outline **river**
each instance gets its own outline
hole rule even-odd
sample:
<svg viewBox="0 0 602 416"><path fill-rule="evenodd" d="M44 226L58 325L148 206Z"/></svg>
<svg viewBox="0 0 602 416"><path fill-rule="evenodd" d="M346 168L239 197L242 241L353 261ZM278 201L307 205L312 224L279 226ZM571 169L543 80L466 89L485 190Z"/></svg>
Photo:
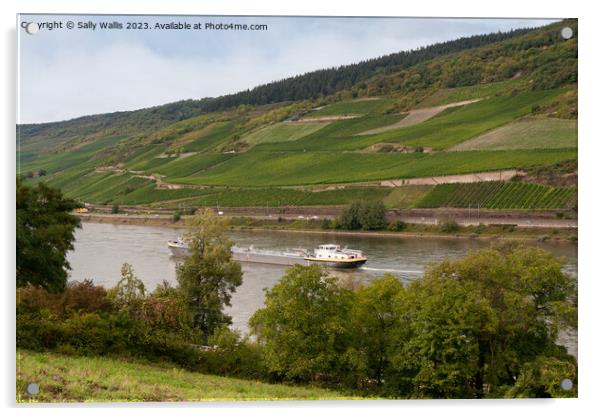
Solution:
<svg viewBox="0 0 602 416"><path fill-rule="evenodd" d="M457 238L410 238L313 234L309 233L257 231L229 231L229 236L237 245L245 247L251 245L257 248L279 249L300 247L311 248L324 243L334 243L351 248L363 250L369 259L365 266L358 270L337 272L368 282L388 272L407 282L419 278L428 264L448 258L455 259L464 256L467 252L490 246L491 242L486 240ZM120 266L126 262L132 265L135 273L144 283L149 291L165 279L175 285L175 260L170 257L166 244L167 240L177 238L184 230L174 228L90 223L83 223L82 228L76 231L75 249L67 255L71 266L70 280L90 279L108 288L114 286L120 278ZM233 328L246 332L248 319L259 308L263 306L265 288L271 288L285 272L286 266L243 263L243 283L232 298L232 306L226 310L233 317ZM577 279L577 245L573 243L540 242L533 243L567 260L565 271ZM570 334L565 339L571 353L576 354L576 334Z"/></svg>

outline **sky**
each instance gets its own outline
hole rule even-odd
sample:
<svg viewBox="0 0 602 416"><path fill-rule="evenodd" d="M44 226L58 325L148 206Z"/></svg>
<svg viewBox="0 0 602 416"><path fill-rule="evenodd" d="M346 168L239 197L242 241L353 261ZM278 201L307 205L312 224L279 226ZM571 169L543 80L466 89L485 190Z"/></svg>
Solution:
<svg viewBox="0 0 602 416"><path fill-rule="evenodd" d="M514 28L542 26L554 21L535 19L434 19L400 18L257 17L159 16L136 16L28 15L18 15L17 29L18 77L18 123L35 123L64 120L86 115L143 108L180 100L220 96L313 70L342 65L465 36L510 30ZM206 30L205 23L261 24L267 26L267 30ZM156 29L154 24L167 24L172 22L192 25L191 29ZM120 22L124 29L100 29L100 22ZM39 32L29 35L23 26L30 22L38 22ZM141 24L142 29L127 29L127 22ZM200 24L203 29L194 29L194 24ZM75 28L66 28L71 21ZM53 24L63 26L50 29Z"/></svg>

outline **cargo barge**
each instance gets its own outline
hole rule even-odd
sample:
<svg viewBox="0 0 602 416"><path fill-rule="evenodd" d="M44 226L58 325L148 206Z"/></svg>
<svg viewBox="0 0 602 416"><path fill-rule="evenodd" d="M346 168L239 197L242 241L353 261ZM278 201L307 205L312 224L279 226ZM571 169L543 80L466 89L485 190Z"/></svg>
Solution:
<svg viewBox="0 0 602 416"><path fill-rule="evenodd" d="M311 252L302 248L282 251L261 249L257 249L252 246L245 248L234 246L232 249L232 257L235 261L282 265L292 265L299 264L303 265L318 264L330 267L341 268L356 268L362 266L367 260L362 251L343 248L335 244L324 244L319 246ZM172 256L179 257L184 257L189 255L189 249L187 243L181 239L176 240L169 240L167 244Z"/></svg>

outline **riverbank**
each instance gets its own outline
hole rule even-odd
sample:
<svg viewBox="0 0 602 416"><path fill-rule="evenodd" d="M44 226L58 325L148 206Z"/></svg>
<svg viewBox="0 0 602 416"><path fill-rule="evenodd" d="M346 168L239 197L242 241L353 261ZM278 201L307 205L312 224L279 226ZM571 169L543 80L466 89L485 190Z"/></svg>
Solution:
<svg viewBox="0 0 602 416"><path fill-rule="evenodd" d="M446 228L444 224L406 223L404 229L400 231L359 231L323 229L321 221L312 219L285 220L281 219L268 219L241 217L229 217L231 230L261 231L350 236L357 236L381 238L413 238L430 237L450 239L470 239L536 241L577 241L577 228L545 227L541 226L535 227L516 226L515 224L493 224L459 225L454 223ZM186 216L182 216L178 221L174 221L172 215L150 214L108 214L82 213L77 215L85 222L179 228L187 228L186 221Z"/></svg>

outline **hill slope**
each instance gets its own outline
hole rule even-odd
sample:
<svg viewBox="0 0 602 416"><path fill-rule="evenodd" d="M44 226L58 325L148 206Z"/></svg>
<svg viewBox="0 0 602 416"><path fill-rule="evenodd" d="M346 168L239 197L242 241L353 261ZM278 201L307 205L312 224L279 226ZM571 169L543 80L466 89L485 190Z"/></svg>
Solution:
<svg viewBox="0 0 602 416"><path fill-rule="evenodd" d="M224 97L175 103L134 112L92 116L59 123L20 126L19 171L33 181L43 180L62 189L70 196L92 203L155 204L178 206L213 205L224 199L235 205L343 205L361 196L386 200L393 190L382 186L384 180L463 174L504 169L531 169L576 159L577 73L577 35L566 41L559 36L560 28L569 24L577 34L576 21L565 21L534 30L526 30L461 39L343 67L314 72ZM517 200L496 204L500 208L532 206ZM412 123L402 121L418 111L432 114ZM224 197L232 187L237 188L238 198ZM551 203L550 209L562 207Z"/></svg>

